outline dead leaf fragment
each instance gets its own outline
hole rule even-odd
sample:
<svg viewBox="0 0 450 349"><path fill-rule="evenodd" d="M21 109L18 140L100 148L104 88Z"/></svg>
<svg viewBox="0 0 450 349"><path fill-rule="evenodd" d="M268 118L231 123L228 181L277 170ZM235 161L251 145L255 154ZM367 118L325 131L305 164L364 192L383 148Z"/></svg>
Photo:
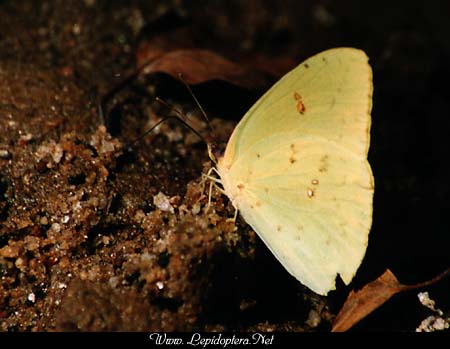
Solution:
<svg viewBox="0 0 450 349"><path fill-rule="evenodd" d="M428 281L414 285L402 285L388 268L380 277L364 286L362 289L356 292L352 290L349 294L344 304L336 318L333 324L332 332L342 332L346 331L387 301L394 295L400 292L424 287L435 283L442 279L450 273L450 268L434 278Z"/></svg>
<svg viewBox="0 0 450 349"><path fill-rule="evenodd" d="M188 84L194 85L213 80L220 80L245 89L266 89L275 81L293 68L299 63L291 57L278 56L274 57L259 53L245 54L234 51L217 53L204 46L199 46L195 39L197 33L193 27L177 14L168 12L142 30L136 49L136 62L141 75L156 73L165 73L177 79L180 73ZM225 54L226 58L221 54Z"/></svg>
<svg viewBox="0 0 450 349"><path fill-rule="evenodd" d="M202 83L213 80L221 80L237 86L249 89L265 87L270 81L268 75L239 65L211 51L200 49L178 49L161 55L157 58L145 64L141 74L165 73L177 79L180 73L187 83L193 85Z"/></svg>

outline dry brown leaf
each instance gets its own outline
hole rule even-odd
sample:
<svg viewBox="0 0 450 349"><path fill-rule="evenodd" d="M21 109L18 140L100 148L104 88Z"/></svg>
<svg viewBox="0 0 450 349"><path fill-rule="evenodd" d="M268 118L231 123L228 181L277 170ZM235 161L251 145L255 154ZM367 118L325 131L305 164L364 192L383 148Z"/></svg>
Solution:
<svg viewBox="0 0 450 349"><path fill-rule="evenodd" d="M379 307L396 294L403 291L425 287L437 282L446 276L450 273L450 268L436 277L428 281L414 285L402 285L388 268L382 275L375 280L369 283L360 290L356 292L352 290L336 318L333 324L332 332L343 332L348 330L362 319Z"/></svg>
<svg viewBox="0 0 450 349"><path fill-rule="evenodd" d="M142 68L140 74L148 74L160 72L168 74L175 78L181 73L188 84L197 84L212 80L222 80L237 86L249 89L265 89L277 79L295 67L298 62L290 57L269 57L259 53L255 53L244 55L231 52L233 61L204 47L199 47L194 38L193 28L185 23L174 14L166 14L145 30L137 46L136 53L137 66Z"/></svg>
<svg viewBox="0 0 450 349"><path fill-rule="evenodd" d="M347 330L366 316L384 303L394 295L402 290L404 286L400 284L394 274L388 269L378 278L369 283L360 290L356 292L352 290L348 296L347 299L336 318L333 325L332 332L342 332Z"/></svg>
<svg viewBox="0 0 450 349"><path fill-rule="evenodd" d="M261 88L269 84L270 80L268 75L258 71L241 66L217 54L207 50L197 49L179 49L163 54L159 51L157 58L145 64L141 74L162 73L166 73L177 79L180 73L186 82L193 85L202 83L212 80L222 80L237 86L245 88ZM150 56L154 58L154 53Z"/></svg>

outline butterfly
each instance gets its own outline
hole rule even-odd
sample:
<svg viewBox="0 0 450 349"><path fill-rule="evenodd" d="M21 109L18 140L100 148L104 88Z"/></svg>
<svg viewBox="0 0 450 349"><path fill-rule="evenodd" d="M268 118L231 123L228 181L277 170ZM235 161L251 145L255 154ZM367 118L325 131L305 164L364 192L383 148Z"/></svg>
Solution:
<svg viewBox="0 0 450 349"><path fill-rule="evenodd" d="M367 156L369 150L373 86L372 81L372 71L365 52L354 48L334 48L320 53L310 58L285 75L256 102L237 125L228 142L223 156L217 159L216 169L225 193L246 222L250 225L288 272L314 292L324 295L335 288L335 280L338 273L346 285L350 283L362 261L368 244L368 238L371 226L374 189L374 180Z"/></svg>

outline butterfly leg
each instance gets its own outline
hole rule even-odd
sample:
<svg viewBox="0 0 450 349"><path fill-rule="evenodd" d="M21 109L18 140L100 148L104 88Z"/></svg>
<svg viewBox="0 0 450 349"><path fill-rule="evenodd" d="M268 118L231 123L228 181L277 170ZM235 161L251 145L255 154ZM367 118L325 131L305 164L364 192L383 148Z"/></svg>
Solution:
<svg viewBox="0 0 450 349"><path fill-rule="evenodd" d="M228 219L226 220L234 223L236 223L236 221L238 213L238 209L235 208L235 212L233 217L232 219Z"/></svg>
<svg viewBox="0 0 450 349"><path fill-rule="evenodd" d="M217 169L213 167L211 167L207 174L202 174L204 181L209 180L210 182L208 199L208 203L206 207L206 211L204 212L208 212L209 209L211 204L212 191L213 185L218 190L224 195L227 195L223 188L217 185L222 183L220 179L215 177L211 176L211 173L214 172L218 175L219 175ZM225 221L235 223L237 218L238 212L238 211L235 207L235 212L233 218L229 218Z"/></svg>
<svg viewBox="0 0 450 349"><path fill-rule="evenodd" d="M210 207L211 203L212 192L213 184L216 184L212 181L210 181L209 189L208 202L208 203L206 207L206 211L205 212L207 213Z"/></svg>
<svg viewBox="0 0 450 349"><path fill-rule="evenodd" d="M213 173L213 167L208 170L207 174L202 173L202 179L200 185L201 183L201 190L202 196L205 189L205 183L211 176L212 171Z"/></svg>
<svg viewBox="0 0 450 349"><path fill-rule="evenodd" d="M211 175L214 171L217 175L218 174L217 169L213 167L208 170L207 174L202 174L202 198L205 187L205 183L208 179L210 182L209 189L208 202L205 213L206 211L207 213L211 205L212 189L214 185L220 192L224 193L223 189L218 186L217 183L221 183L220 179Z"/></svg>

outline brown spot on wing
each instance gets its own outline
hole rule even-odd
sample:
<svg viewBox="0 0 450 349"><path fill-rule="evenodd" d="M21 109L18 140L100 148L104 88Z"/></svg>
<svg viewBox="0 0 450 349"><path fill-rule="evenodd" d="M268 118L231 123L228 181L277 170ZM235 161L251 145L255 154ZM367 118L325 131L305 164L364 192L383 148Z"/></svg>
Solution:
<svg viewBox="0 0 450 349"><path fill-rule="evenodd" d="M320 160L319 168L318 171L322 173L327 172L328 168L328 159L329 159L328 155L324 155Z"/></svg>
<svg viewBox="0 0 450 349"><path fill-rule="evenodd" d="M301 114L303 114L304 113L306 109L304 103L303 103L301 95L297 92L295 90L294 94L294 98L297 102L297 111Z"/></svg>
<svg viewBox="0 0 450 349"><path fill-rule="evenodd" d="M295 144L292 143L290 146L291 152L292 152L290 157L289 160L291 164L295 163L297 160L295 156L295 155L297 152L297 150L295 148Z"/></svg>
<svg viewBox="0 0 450 349"><path fill-rule="evenodd" d="M277 227L277 231L280 232L281 232L282 228L279 224Z"/></svg>

